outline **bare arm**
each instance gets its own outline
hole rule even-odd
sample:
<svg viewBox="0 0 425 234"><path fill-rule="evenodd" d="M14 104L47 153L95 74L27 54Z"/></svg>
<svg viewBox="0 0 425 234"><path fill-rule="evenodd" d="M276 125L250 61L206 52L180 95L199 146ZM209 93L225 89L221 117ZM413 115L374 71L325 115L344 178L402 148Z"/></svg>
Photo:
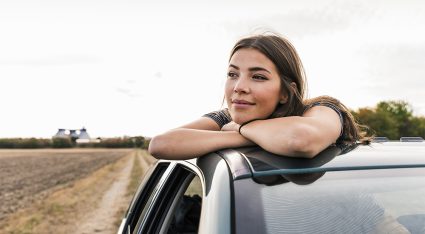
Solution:
<svg viewBox="0 0 425 234"><path fill-rule="evenodd" d="M283 155L298 157L303 157L312 158L327 147L336 141L339 136L342 127L337 113L333 110L325 106L316 106L311 108L302 116L296 116L254 121L245 125L241 129L242 135L254 142L266 150L273 153Z"/></svg>
<svg viewBox="0 0 425 234"><path fill-rule="evenodd" d="M155 158L172 159L187 159L201 156L210 152L225 148L238 147L252 145L253 143L235 131L221 131L218 125L212 120L210 118L202 117L194 122L166 132L153 138L150 143L149 147L149 151Z"/></svg>

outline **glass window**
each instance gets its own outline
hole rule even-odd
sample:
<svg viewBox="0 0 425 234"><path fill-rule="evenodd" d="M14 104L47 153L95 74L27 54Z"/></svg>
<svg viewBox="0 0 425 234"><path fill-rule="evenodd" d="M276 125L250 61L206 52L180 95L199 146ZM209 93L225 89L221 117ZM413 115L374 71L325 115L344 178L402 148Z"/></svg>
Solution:
<svg viewBox="0 0 425 234"><path fill-rule="evenodd" d="M173 212L170 225L168 229L167 233L171 234L174 233L197 233L199 225L201 211L202 197L202 187L201 182L199 177L195 175L191 181L181 197L177 199L177 204Z"/></svg>
<svg viewBox="0 0 425 234"><path fill-rule="evenodd" d="M248 188L248 179L240 184L245 183L243 190L236 187L236 199L237 203L236 216L250 213L244 217L245 224L237 224L242 228L248 228L246 220L257 220L256 228L263 228L263 232L272 233L425 233L425 168L411 168L405 169L369 170L329 172L319 176L311 176L307 174L290 176L273 185L258 184L251 181ZM239 200L237 196L245 196Z"/></svg>

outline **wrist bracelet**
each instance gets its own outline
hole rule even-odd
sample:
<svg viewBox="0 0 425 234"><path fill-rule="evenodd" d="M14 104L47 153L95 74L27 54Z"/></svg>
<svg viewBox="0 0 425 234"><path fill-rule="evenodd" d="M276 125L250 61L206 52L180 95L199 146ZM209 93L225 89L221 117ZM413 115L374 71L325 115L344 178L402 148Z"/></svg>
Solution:
<svg viewBox="0 0 425 234"><path fill-rule="evenodd" d="M245 125L257 120L262 120L260 119L253 119L251 120L250 120L244 123L240 124L238 131L240 135L241 134L242 136L241 129L244 125L245 127Z"/></svg>

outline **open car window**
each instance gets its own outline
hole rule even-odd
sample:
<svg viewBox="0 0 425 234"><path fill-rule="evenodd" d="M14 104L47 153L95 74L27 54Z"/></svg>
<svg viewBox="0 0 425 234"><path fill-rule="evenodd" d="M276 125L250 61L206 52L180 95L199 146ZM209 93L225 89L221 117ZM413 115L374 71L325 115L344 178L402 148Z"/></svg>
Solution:
<svg viewBox="0 0 425 234"><path fill-rule="evenodd" d="M168 216L169 224L165 226L164 233L172 234L183 233L192 233L194 234L198 232L201 211L202 199L202 186L199 177L195 175L188 186L183 195L175 198L175 204L172 209L168 212Z"/></svg>
<svg viewBox="0 0 425 234"><path fill-rule="evenodd" d="M191 168L181 164L177 164L172 171L167 177L160 189L156 193L151 200L147 200L150 205L149 210L139 218L139 222L136 229L133 233L197 233L201 211L202 197L202 185L199 177Z"/></svg>

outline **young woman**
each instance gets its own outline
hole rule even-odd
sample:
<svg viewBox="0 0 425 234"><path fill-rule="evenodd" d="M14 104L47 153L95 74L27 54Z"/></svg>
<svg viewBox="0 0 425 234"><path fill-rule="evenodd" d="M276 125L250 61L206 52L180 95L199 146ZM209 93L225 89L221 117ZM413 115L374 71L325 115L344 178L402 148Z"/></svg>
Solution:
<svg viewBox="0 0 425 234"><path fill-rule="evenodd" d="M311 158L332 144L344 144L367 140L347 108L336 99L327 96L323 96L308 100L304 98L306 84L303 66L295 49L289 41L282 37L275 35L257 35L239 40L231 51L225 88L225 98L228 108L222 110L209 113L198 119L181 127L166 132L153 138L149 146L149 152L157 158L172 159L186 159L200 156L220 149L247 146L255 144L272 153L288 156Z"/></svg>

